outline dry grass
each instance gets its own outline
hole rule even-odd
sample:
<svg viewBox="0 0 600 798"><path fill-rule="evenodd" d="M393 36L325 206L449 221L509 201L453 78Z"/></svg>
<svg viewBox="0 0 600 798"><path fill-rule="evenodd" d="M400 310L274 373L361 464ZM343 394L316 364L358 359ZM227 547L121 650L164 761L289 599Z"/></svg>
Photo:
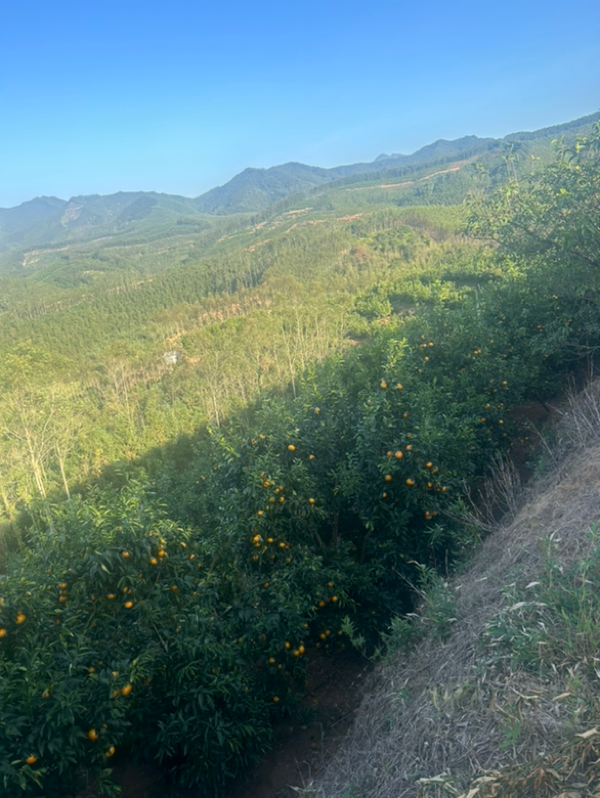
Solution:
<svg viewBox="0 0 600 798"><path fill-rule="evenodd" d="M552 622L544 601L515 602L515 597L533 595L541 589L566 601L590 583L582 575L571 577L570 588L552 583L582 559L593 555L598 540L589 532L600 519L600 383L595 382L573 400L569 409L559 414L554 443L545 454L553 470L527 490L524 503L517 509L518 485L509 466L497 475L510 511L504 523L498 524L464 574L450 582L457 601L457 620L447 642L426 638L412 654L391 656L376 670L345 746L306 793L321 798L392 798L458 796L554 796L568 788L576 797L600 792L600 735L593 726L600 725L600 661L588 650L585 630L575 639L558 624L555 639L547 627ZM553 642L539 642L539 660L528 661L507 649L500 633L504 626L524 651L540 630Z"/></svg>

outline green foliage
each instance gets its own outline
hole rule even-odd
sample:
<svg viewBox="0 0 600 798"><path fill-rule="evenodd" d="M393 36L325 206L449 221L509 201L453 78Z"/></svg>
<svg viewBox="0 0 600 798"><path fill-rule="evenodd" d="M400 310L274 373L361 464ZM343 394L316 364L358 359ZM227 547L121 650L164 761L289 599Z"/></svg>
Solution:
<svg viewBox="0 0 600 798"><path fill-rule="evenodd" d="M526 585L519 579L505 592L505 608L488 624L484 643L490 648L495 658L508 658L513 669L522 666L545 675L562 673L567 677L576 670L582 678L597 679L595 658L600 642L600 601L594 586L600 574L600 557L594 548L586 559L576 560L567 571L555 561L552 555L552 542L548 541L543 570ZM597 542L598 535L594 525L590 530L593 540Z"/></svg>
<svg viewBox="0 0 600 798"><path fill-rule="evenodd" d="M187 259L152 281L38 313L7 311L1 335L15 340L0 366L6 391L0 405L1 497L8 516L19 500L27 511L17 550L8 555L0 578L0 767L5 795L53 795L77 789L88 776L106 779L111 757L151 758L209 795L246 770L269 745L273 718L293 712L304 683L307 659L315 649L331 652L351 642L370 656L383 645L412 645L426 629L443 638L451 632L455 602L445 583L446 573L478 544L477 534L460 520L462 487L483 475L490 462L520 434L512 413L522 402L551 396L600 344L597 271L586 259L598 166L595 133L528 188L552 235L536 247L522 236L525 192L502 219L502 252L496 255L450 239L458 216L450 211L382 208L344 220L283 215L243 235L240 249ZM594 641L594 595L556 588L557 575L549 567L546 591L531 611L569 640L560 618ZM527 661L544 631L524 637L509 619L489 630ZM104 486L71 491L72 476L86 467L92 474L110 461L113 471ZM143 453L151 478L114 464ZM162 445L208 420L212 422L171 450ZM344 336L353 325L364 334L352 347ZM470 226L484 231L488 218L483 210ZM168 344L180 357L168 365L162 357ZM409 615L419 601L423 605L420 625ZM571 583L585 585L588 572L579 570Z"/></svg>
<svg viewBox="0 0 600 798"><path fill-rule="evenodd" d="M262 641L253 617L270 617L259 610L261 586L236 573L230 552L220 552L169 521L140 485L129 480L122 491L96 495L55 508L40 507L41 517L32 532L27 550L12 559L1 581L3 634L0 664L3 691L2 768L6 795L18 794L37 774L44 779L46 795L79 784L82 763L93 776L100 773L115 749L153 757L166 764L177 764L182 780L218 784L255 760L269 743L272 696L276 690L285 702L293 697L287 679L274 668L258 668L256 659L274 647L272 629L267 646ZM30 754L36 757L35 768L23 762Z"/></svg>
<svg viewBox="0 0 600 798"><path fill-rule="evenodd" d="M584 138L577 138L571 146L558 145L558 159L539 176L533 176L520 182L512 181L500 193L495 202L487 204L484 209L471 217L467 227L475 234L497 240L504 248L527 255L542 255L546 262L560 263L564 267L599 266L600 235L597 220L600 209L600 185L598 181L598 164L600 157L600 124L596 123L593 134Z"/></svg>

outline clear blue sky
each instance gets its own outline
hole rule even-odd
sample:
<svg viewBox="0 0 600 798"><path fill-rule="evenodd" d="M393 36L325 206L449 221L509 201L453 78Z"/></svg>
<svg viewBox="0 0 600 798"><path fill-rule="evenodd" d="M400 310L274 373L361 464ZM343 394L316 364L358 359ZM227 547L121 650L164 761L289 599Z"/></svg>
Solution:
<svg viewBox="0 0 600 798"><path fill-rule="evenodd" d="M573 7L556 0L390 2L386 0L326 0L230 2L130 0L6 0L0 12L0 207L8 207L39 195L70 196L124 190L155 190L195 197L249 166L266 167L292 160L322 166L373 160L381 152L410 152L437 139L466 135L495 136L565 122L600 109L600 1L581 0Z"/></svg>

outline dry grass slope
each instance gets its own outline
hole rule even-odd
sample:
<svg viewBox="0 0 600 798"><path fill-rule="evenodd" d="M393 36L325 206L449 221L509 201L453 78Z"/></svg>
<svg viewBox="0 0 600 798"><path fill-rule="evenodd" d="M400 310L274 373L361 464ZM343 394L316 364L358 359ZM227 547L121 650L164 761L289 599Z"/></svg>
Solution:
<svg viewBox="0 0 600 798"><path fill-rule="evenodd" d="M555 426L553 443L546 446L545 463L549 471L524 493L520 509L491 533L466 572L447 585L457 608L451 634L443 643L429 635L409 654L391 656L377 669L345 746L305 794L319 798L421 798L507 796L558 796L578 798L600 794L600 646L600 544L600 451L600 384L597 380L572 401Z"/></svg>

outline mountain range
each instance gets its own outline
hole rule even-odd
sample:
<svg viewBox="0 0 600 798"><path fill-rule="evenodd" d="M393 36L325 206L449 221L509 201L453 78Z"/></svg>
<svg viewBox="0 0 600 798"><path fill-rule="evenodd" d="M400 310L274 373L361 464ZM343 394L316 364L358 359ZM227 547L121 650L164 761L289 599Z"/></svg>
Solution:
<svg viewBox="0 0 600 798"><path fill-rule="evenodd" d="M56 246L62 243L83 241L172 225L193 224L196 230L211 227L215 217L237 214L260 214L274 204L292 196L317 191L337 182L356 183L387 177L396 178L429 168L433 171L442 165L474 159L490 162L502 155L519 150L531 154L537 150L550 151L550 140L562 136L567 140L590 131L592 123L600 119L600 112L571 122L531 132L513 133L501 139L467 136L451 141L441 139L410 154L381 154L373 162L344 165L327 169L293 162L264 169L248 168L226 183L195 198L152 192L119 192L109 195L76 196L66 200L55 197L38 197L13 208L0 209L0 253L36 246Z"/></svg>

